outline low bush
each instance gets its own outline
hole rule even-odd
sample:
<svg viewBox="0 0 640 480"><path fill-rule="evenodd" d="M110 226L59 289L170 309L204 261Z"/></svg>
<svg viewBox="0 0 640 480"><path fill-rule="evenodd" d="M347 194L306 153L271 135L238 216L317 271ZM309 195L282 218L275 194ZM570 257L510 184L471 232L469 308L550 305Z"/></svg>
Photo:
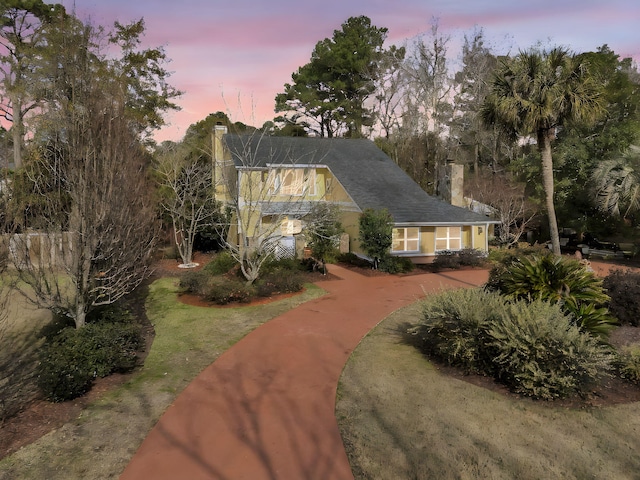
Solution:
<svg viewBox="0 0 640 480"><path fill-rule="evenodd" d="M255 287L256 294L261 297L268 297L274 294L289 293L294 293L302 290L304 283L302 277L299 273L293 272L283 275L282 272L273 272L263 276L256 282Z"/></svg>
<svg viewBox="0 0 640 480"><path fill-rule="evenodd" d="M302 266L300 260L293 258L286 258L278 259L272 258L265 262L261 269L261 275L263 276L269 274L273 272L296 272L302 270Z"/></svg>
<svg viewBox="0 0 640 480"><path fill-rule="evenodd" d="M461 266L478 267L483 266L486 262L486 255L483 251L475 249L467 248L468 249L463 249L458 252L459 261Z"/></svg>
<svg viewBox="0 0 640 480"><path fill-rule="evenodd" d="M214 257L208 264L204 266L202 270L211 275L222 275L227 273L233 268L237 265L237 262L229 252L225 250L218 253Z"/></svg>
<svg viewBox="0 0 640 480"><path fill-rule="evenodd" d="M96 319L93 323L87 323L83 328L66 327L47 341L40 354L37 376L38 385L46 399L57 402L73 399L86 393L91 387L95 378L104 377L117 372L128 372L136 366L138 352L142 345L142 339L140 327L134 323L118 321L113 323L107 319Z"/></svg>
<svg viewBox="0 0 640 480"><path fill-rule="evenodd" d="M492 358L486 347L487 341L486 332L490 322L503 308L504 300L499 294L478 289L461 289L448 291L429 297L423 305L421 324L411 328L408 333L414 337L417 346L424 352L450 365L458 367L469 373L489 373L492 369Z"/></svg>
<svg viewBox="0 0 640 480"><path fill-rule="evenodd" d="M490 338L488 345L492 351L493 362L497 371L497 378L515 392L535 398L548 400L586 393L589 387L595 384L611 365L611 355L610 350L591 336L581 331L561 309L560 305L538 300L531 302L517 301L505 304L500 316L493 321L487 333Z"/></svg>
<svg viewBox="0 0 640 480"><path fill-rule="evenodd" d="M617 354L615 362L615 366L619 376L633 383L638 384L640 383L640 346L634 346L622 347Z"/></svg>
<svg viewBox="0 0 640 480"><path fill-rule="evenodd" d="M243 281L239 279L231 279L222 277L212 279L208 282L206 290L202 296L207 301L220 305L225 305L231 303L249 303L255 294L254 288L248 285Z"/></svg>
<svg viewBox="0 0 640 480"><path fill-rule="evenodd" d="M460 269L460 259L456 252L448 250L438 251L432 263L433 268L437 270L444 269Z"/></svg>
<svg viewBox="0 0 640 480"><path fill-rule="evenodd" d="M405 257L400 257L388 255L380 260L379 266L379 270L392 274L405 273L411 272L416 267L413 263L409 258Z"/></svg>
<svg viewBox="0 0 640 480"><path fill-rule="evenodd" d="M463 289L443 293L430 298L425 302L421 322L407 331L417 340L416 344L424 352L438 359L467 372L492 376L519 394L544 399L562 398L583 393L608 370L611 360L610 349L579 329L561 309L559 305L539 300L529 302L521 300L509 301L498 293L479 289Z"/></svg>
<svg viewBox="0 0 640 480"><path fill-rule="evenodd" d="M188 293L200 296L204 296L207 292L209 288L209 283L211 279L211 274L203 269L198 271L188 271L181 275L180 279L179 286L183 293Z"/></svg>
<svg viewBox="0 0 640 480"><path fill-rule="evenodd" d="M613 271L604 279L603 286L606 289L610 299L608 306L611 313L618 319L620 323L635 326L640 326L640 273L627 270L622 270L618 269Z"/></svg>

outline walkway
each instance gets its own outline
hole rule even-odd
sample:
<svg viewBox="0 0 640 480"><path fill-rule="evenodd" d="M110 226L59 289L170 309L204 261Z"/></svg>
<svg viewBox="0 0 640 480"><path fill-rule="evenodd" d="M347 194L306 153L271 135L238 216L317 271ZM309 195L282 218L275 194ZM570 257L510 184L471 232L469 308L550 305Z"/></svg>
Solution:
<svg viewBox="0 0 640 480"><path fill-rule="evenodd" d="M329 294L306 303L262 325L228 350L194 380L167 410L145 440L122 475L120 480L169 479L211 479L232 480L245 479L324 480L353 478L334 415L336 390L341 371L349 356L364 335L390 313L420 298L426 293L449 287L478 285L486 281L487 272L479 270L456 271L432 274L366 277L337 266L331 266L329 271L341 279L318 283Z"/></svg>

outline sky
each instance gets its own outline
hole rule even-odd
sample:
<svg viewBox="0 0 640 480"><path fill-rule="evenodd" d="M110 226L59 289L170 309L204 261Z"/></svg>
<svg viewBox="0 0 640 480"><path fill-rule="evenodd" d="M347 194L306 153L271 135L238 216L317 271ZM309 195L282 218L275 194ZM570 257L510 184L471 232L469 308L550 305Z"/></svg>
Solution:
<svg viewBox="0 0 640 480"><path fill-rule="evenodd" d="M373 25L389 29L385 46L410 44L417 36L429 33L434 19L438 22L439 32L450 36L448 59L457 61L463 36L480 26L495 54L513 53L540 43L550 46L564 46L575 52L593 51L605 44L622 57L631 57L640 64L640 2L633 0L541 0L534 2L511 0L326 0L302 3L298 0L110 0L56 0L83 20L109 27L116 21L127 23L144 18L146 28L145 47L162 46L171 62L167 67L172 73L169 82L184 93L177 101L182 110L166 115L168 125L155 134L156 140L181 140L188 126L205 118L208 114L223 111L233 120L258 127L274 117L275 96L284 91L284 84L291 82L291 74L308 62L316 43L333 35L349 17L364 15L370 18Z"/></svg>

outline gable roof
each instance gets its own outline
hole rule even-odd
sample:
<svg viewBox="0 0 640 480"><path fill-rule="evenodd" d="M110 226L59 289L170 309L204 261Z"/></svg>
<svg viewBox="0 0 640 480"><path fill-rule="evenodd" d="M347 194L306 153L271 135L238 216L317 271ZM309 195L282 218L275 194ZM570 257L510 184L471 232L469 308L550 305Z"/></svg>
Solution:
<svg viewBox="0 0 640 480"><path fill-rule="evenodd" d="M223 137L237 168L265 169L270 167L293 166L327 166L361 210L387 208L397 224L478 224L495 223L495 221L485 216L451 204L429 195L415 182L389 157L371 141L366 139L318 138L297 137L245 136L227 134Z"/></svg>

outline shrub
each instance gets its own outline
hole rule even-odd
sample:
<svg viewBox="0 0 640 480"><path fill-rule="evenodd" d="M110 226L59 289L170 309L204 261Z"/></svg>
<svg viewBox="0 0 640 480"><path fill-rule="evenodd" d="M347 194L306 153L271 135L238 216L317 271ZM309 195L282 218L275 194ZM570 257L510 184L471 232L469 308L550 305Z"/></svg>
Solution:
<svg viewBox="0 0 640 480"><path fill-rule="evenodd" d="M459 251L458 254L460 265L464 266L477 267L484 265L486 261L486 254L482 251L475 249L467 248Z"/></svg>
<svg viewBox="0 0 640 480"><path fill-rule="evenodd" d="M494 364L498 371L498 378L515 392L535 398L550 400L585 393L609 367L611 359L610 350L588 334L582 332L561 309L559 305L540 300L529 302L519 301L505 304L506 308L501 311L501 315L492 322L487 334L490 338L488 345L491 349Z"/></svg>
<svg viewBox="0 0 640 480"><path fill-rule="evenodd" d="M399 257L395 256L387 255L380 260L379 267L380 270L391 274L406 273L413 271L415 267L413 263L409 258L405 257Z"/></svg>
<svg viewBox="0 0 640 480"><path fill-rule="evenodd" d="M262 265L261 271L262 276L275 272L280 272L281 274L285 272L297 272L302 270L302 265L300 260L293 258L285 258L279 259L271 258Z"/></svg>
<svg viewBox="0 0 640 480"><path fill-rule="evenodd" d="M209 282L211 278L210 273L204 270L197 271L188 271L181 275L179 286L183 293L188 293L201 296L204 296L207 292L209 288Z"/></svg>
<svg viewBox="0 0 640 480"><path fill-rule="evenodd" d="M210 275L222 275L228 273L231 269L237 265L237 261L233 257L230 252L225 250L216 254L214 258L206 265L201 269Z"/></svg>
<svg viewBox="0 0 640 480"><path fill-rule="evenodd" d="M96 377L104 377L116 372L127 372L134 368L137 360L136 353L142 345L142 338L139 326L131 323L99 321L95 323L87 323L83 328L66 327L46 343L40 354L37 382L46 399L56 402L65 401L82 395L90 389Z"/></svg>
<svg viewBox="0 0 640 480"><path fill-rule="evenodd" d="M488 288L496 289L509 298L529 300L542 300L560 304L564 311L573 315L575 322L585 330L596 336L606 336L617 322L603 307L609 299L603 287L603 282L577 260L553 255L525 257L511 261L501 269L493 269L487 284Z"/></svg>
<svg viewBox="0 0 640 480"><path fill-rule="evenodd" d="M284 275L280 272L272 272L259 279L255 286L257 296L266 297L279 293L292 293L299 292L303 287L303 281L301 275L298 273L292 272Z"/></svg>
<svg viewBox="0 0 640 480"><path fill-rule="evenodd" d="M611 272L604 280L603 285L610 297L608 307L612 314L623 324L628 324L634 326L640 326L640 273L617 269Z"/></svg>
<svg viewBox="0 0 640 480"><path fill-rule="evenodd" d="M585 392L609 367L611 359L610 350L591 336L582 332L561 309L559 305L539 300L529 302L522 300L509 301L498 293L480 289L462 289L443 293L429 298L424 304L421 322L408 330L422 351L450 365L458 367L469 373L477 373L492 376L519 394L544 399L561 398Z"/></svg>
<svg viewBox="0 0 640 480"><path fill-rule="evenodd" d="M374 268L378 269L378 262L387 256L391 248L393 239L393 219L390 213L386 209L376 210L368 208L364 210L359 219L359 241L361 247L368 257L372 258Z"/></svg>
<svg viewBox="0 0 640 480"><path fill-rule="evenodd" d="M618 353L615 362L615 366L620 377L621 377L633 383L638 384L640 383L640 346L628 346L622 348Z"/></svg>
<svg viewBox="0 0 640 480"><path fill-rule="evenodd" d="M460 259L456 252L448 250L438 251L432 265L436 270L443 269L456 269L460 268Z"/></svg>
<svg viewBox="0 0 640 480"><path fill-rule="evenodd" d="M221 305L237 302L238 303L249 303L255 294L253 287L238 279L220 278L214 278L209 282L203 296L205 300Z"/></svg>
<svg viewBox="0 0 640 480"><path fill-rule="evenodd" d="M408 332L418 340L418 347L426 353L450 365L458 367L469 373L489 373L492 369L491 357L486 347L487 340L486 331L492 318L503 308L504 300L499 294L478 289L461 289L448 291L428 298L423 305L422 319L419 325L411 328Z"/></svg>

